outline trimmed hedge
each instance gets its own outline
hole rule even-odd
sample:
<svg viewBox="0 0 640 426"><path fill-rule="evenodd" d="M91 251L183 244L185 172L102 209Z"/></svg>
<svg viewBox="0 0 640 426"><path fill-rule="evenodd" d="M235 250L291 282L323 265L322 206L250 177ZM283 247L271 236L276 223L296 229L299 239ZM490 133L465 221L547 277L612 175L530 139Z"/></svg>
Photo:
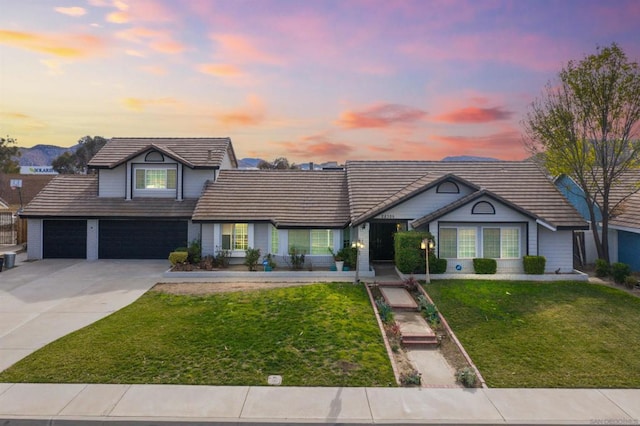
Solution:
<svg viewBox="0 0 640 426"><path fill-rule="evenodd" d="M446 272L447 266L447 259L441 258L437 258L434 254L430 254L429 262L430 272L434 274L442 274Z"/></svg>
<svg viewBox="0 0 640 426"><path fill-rule="evenodd" d="M495 259L485 258L474 258L473 261L474 269L476 274L495 274L497 270L497 263Z"/></svg>
<svg viewBox="0 0 640 426"><path fill-rule="evenodd" d="M540 274L544 274L546 262L546 258L543 256L523 256L523 262L524 270L525 274L534 274L538 275Z"/></svg>
<svg viewBox="0 0 640 426"><path fill-rule="evenodd" d="M398 232L394 234L395 264L399 271L406 274L425 272L425 263L424 250L420 248L422 240L426 238L433 239L433 237L429 232L406 231L404 232Z"/></svg>
<svg viewBox="0 0 640 426"><path fill-rule="evenodd" d="M179 263L184 263L187 261L188 257L188 252L186 251L175 251L170 253L168 259L170 262L172 266L174 266Z"/></svg>
<svg viewBox="0 0 640 426"><path fill-rule="evenodd" d="M631 269L629 265L624 263L618 262L614 262L616 263L611 264L611 275L615 283L620 284L625 283L626 278L631 275Z"/></svg>

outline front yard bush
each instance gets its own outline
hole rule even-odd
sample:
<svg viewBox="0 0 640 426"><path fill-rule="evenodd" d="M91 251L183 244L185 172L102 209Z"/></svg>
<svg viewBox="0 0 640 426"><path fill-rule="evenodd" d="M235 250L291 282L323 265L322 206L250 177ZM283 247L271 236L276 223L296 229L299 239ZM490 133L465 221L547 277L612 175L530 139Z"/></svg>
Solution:
<svg viewBox="0 0 640 426"><path fill-rule="evenodd" d="M405 274L418 273L425 273L425 250L421 249L421 243L424 238L433 239L433 236L427 232L407 231L405 232L398 232L394 234L395 264L399 271Z"/></svg>
<svg viewBox="0 0 640 426"><path fill-rule="evenodd" d="M611 271L611 268L608 262L604 259L596 259L595 264L595 273L597 277L602 278L609 276Z"/></svg>
<svg viewBox="0 0 640 426"><path fill-rule="evenodd" d="M546 262L546 258L543 256L523 256L523 262L524 270L525 274L537 275L544 274Z"/></svg>
<svg viewBox="0 0 640 426"><path fill-rule="evenodd" d="M631 275L631 270L629 265L624 263L616 262L611 265L611 275L615 283L622 284L624 283L626 278Z"/></svg>
<svg viewBox="0 0 640 426"><path fill-rule="evenodd" d="M260 249L252 248L248 248L245 252L245 259L244 264L248 267L249 271L255 271L258 263L260 259L261 255Z"/></svg>
<svg viewBox="0 0 640 426"><path fill-rule="evenodd" d="M430 254L429 262L430 270L433 274L442 274L446 272L447 266L447 259L439 258L437 258L434 254Z"/></svg>
<svg viewBox="0 0 640 426"><path fill-rule="evenodd" d="M495 274L497 270L497 263L495 259L481 258L474 258L473 261L474 269L476 274Z"/></svg>
<svg viewBox="0 0 640 426"><path fill-rule="evenodd" d="M188 252L186 251L175 251L170 253L168 259L170 262L173 267L177 264L186 262L188 258Z"/></svg>

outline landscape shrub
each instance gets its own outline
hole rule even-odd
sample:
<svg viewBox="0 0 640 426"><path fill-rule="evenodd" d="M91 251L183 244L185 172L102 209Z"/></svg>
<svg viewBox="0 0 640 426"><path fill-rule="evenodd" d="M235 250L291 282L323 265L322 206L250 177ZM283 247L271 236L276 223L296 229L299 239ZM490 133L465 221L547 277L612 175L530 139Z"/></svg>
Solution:
<svg viewBox="0 0 640 426"><path fill-rule="evenodd" d="M625 287L628 289L632 289L638 284L638 280L636 277L632 276L627 276L624 281Z"/></svg>
<svg viewBox="0 0 640 426"><path fill-rule="evenodd" d="M200 262L200 269L207 270L207 271L211 270L215 267L217 266L215 257L212 255L205 255L207 256L203 256Z"/></svg>
<svg viewBox="0 0 640 426"><path fill-rule="evenodd" d="M170 253L168 259L170 262L173 267L177 264L186 262L188 258L188 254L187 251L175 251Z"/></svg>
<svg viewBox="0 0 640 426"><path fill-rule="evenodd" d="M447 266L447 259L441 258L437 258L434 254L430 254L429 263L430 268L430 272L434 274L442 274L446 272Z"/></svg>
<svg viewBox="0 0 640 426"><path fill-rule="evenodd" d="M433 237L429 232L406 231L404 232L398 232L394 234L395 264L399 271L405 274L418 273L425 273L425 250L420 248L422 240L426 238L433 239Z"/></svg>
<svg viewBox="0 0 640 426"><path fill-rule="evenodd" d="M255 271L258 263L260 259L261 255L260 249L252 248L247 248L245 251L245 259L244 264L248 267L249 271Z"/></svg>
<svg viewBox="0 0 640 426"><path fill-rule="evenodd" d="M440 317L437 309L434 304L429 302L427 298L423 295L419 295L417 299L418 308L428 322L433 325L436 325L440 323Z"/></svg>
<svg viewBox="0 0 640 426"><path fill-rule="evenodd" d="M230 252L231 251L218 248L215 255L215 265L219 267L226 268L229 266L230 262Z"/></svg>
<svg viewBox="0 0 640 426"><path fill-rule="evenodd" d="M537 275L544 274L546 263L546 258L543 256L523 256L523 265L525 274L530 274Z"/></svg>
<svg viewBox="0 0 640 426"><path fill-rule="evenodd" d="M351 268L355 268L356 264L357 250L355 247L344 247L338 251L337 256L341 258L344 262L344 266Z"/></svg>
<svg viewBox="0 0 640 426"><path fill-rule="evenodd" d="M481 258L474 258L473 261L474 269L476 274L495 274L497 270L497 263L495 259Z"/></svg>
<svg viewBox="0 0 640 426"><path fill-rule="evenodd" d="M301 270L304 266L305 260L305 256L304 251L294 246L289 249L289 258L290 262L289 266L294 270Z"/></svg>
<svg viewBox="0 0 640 426"><path fill-rule="evenodd" d="M601 278L609 276L611 271L611 268L608 262L604 259L596 259L595 264L595 272L596 276Z"/></svg>
<svg viewBox="0 0 640 426"><path fill-rule="evenodd" d="M195 265L200 263L201 257L201 240L195 239L189 244L188 251L188 262Z"/></svg>
<svg viewBox="0 0 640 426"><path fill-rule="evenodd" d="M406 290L410 292L414 292L418 290L419 283L418 281L415 277L411 276L410 277L406 279L403 281L403 285Z"/></svg>
<svg viewBox="0 0 640 426"><path fill-rule="evenodd" d="M631 275L631 269L629 265L621 262L616 262L611 265L611 275L615 283L622 284L624 283L626 278Z"/></svg>
<svg viewBox="0 0 640 426"><path fill-rule="evenodd" d="M401 374L400 379L401 384L405 386L417 386L421 384L421 373L415 370L411 370L413 371Z"/></svg>
<svg viewBox="0 0 640 426"><path fill-rule="evenodd" d="M460 383L467 388L471 388L475 387L477 381L477 377L475 372L472 368L468 367L464 367L456 371L456 380Z"/></svg>
<svg viewBox="0 0 640 426"><path fill-rule="evenodd" d="M382 298L375 299L375 301L381 321L386 324L392 322L394 317L392 309Z"/></svg>

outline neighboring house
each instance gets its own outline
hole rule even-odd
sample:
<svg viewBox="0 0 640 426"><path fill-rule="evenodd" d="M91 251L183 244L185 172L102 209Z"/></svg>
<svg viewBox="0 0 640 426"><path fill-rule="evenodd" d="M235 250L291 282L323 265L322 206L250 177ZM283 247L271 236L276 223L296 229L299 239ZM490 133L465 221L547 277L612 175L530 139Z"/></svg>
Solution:
<svg viewBox="0 0 640 426"><path fill-rule="evenodd" d="M0 198L7 205L9 209L15 212L22 206L26 206L52 179L54 175L32 175L10 174L0 173ZM13 179L18 179L22 181L22 188L18 189L12 189L10 184Z"/></svg>
<svg viewBox="0 0 640 426"><path fill-rule="evenodd" d="M609 253L611 262L622 262L630 265L633 271L640 271L640 192L636 192L627 199L611 215L609 226ZM590 220L590 216L583 192L579 185L566 175L561 175L554 180L555 185L586 220ZM627 174L624 184L619 191L612 191L611 198L612 205L616 204L630 190L637 189L640 184L640 171L635 171ZM589 264L593 264L598 257L592 231L588 229L580 239L584 239L584 261ZM601 222L601 212L596 205L594 211L597 221Z"/></svg>
<svg viewBox="0 0 640 426"><path fill-rule="evenodd" d="M197 238L201 240L203 254L214 254L219 250L229 250L235 262L241 262L247 248L259 248L263 254L271 253L281 265L286 263L292 246L305 252L308 266L327 267L333 262L330 253L358 239L364 244L359 260L359 270L368 270L371 262L393 261L393 235L400 230L428 230L435 236L437 254L448 259L448 272L473 273L472 258L490 257L498 259L499 272L522 272L522 255L544 255L547 259L547 271L572 272L572 231L589 229L584 220L537 167L532 162L487 162L351 161L341 170L238 170L229 139L116 139L110 141L89 164L99 174L92 176L59 176L26 208L21 216L29 218L30 226L41 230L38 236L30 234L29 257L144 258L166 258L171 250Z"/></svg>

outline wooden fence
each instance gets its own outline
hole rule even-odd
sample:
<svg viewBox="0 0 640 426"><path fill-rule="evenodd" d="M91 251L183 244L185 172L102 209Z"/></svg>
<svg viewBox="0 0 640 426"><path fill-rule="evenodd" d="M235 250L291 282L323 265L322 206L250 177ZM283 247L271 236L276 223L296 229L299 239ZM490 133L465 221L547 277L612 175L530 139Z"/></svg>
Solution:
<svg viewBox="0 0 640 426"><path fill-rule="evenodd" d="M17 240L15 219L12 212L0 212L0 244L7 245L12 245L16 244Z"/></svg>

